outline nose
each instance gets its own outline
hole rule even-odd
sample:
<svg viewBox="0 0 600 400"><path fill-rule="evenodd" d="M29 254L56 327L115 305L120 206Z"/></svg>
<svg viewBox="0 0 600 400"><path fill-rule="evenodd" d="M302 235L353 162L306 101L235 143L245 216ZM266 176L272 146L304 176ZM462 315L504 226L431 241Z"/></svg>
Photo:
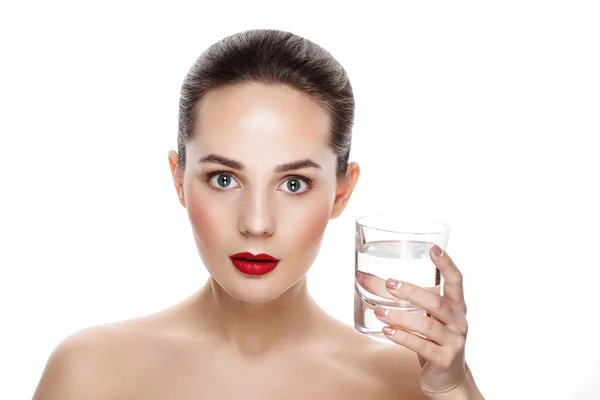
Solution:
<svg viewBox="0 0 600 400"><path fill-rule="evenodd" d="M274 220L271 214L272 209L269 205L265 195L258 193L252 193L242 199L244 203L242 213L239 219L239 231L245 235L260 236L269 236L273 234L274 230Z"/></svg>

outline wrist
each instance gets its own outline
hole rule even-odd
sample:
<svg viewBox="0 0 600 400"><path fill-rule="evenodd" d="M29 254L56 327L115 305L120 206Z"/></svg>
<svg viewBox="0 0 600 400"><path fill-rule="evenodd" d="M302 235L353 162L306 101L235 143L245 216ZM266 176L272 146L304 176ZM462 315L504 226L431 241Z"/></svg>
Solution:
<svg viewBox="0 0 600 400"><path fill-rule="evenodd" d="M476 387L474 387L464 384L466 385L460 385L449 391L441 393L431 394L428 395L429 399L434 400L484 400L483 396Z"/></svg>
<svg viewBox="0 0 600 400"><path fill-rule="evenodd" d="M477 387L470 370L466 364L466 374L461 383L446 391L438 393L425 393L432 400L485 400L485 399Z"/></svg>

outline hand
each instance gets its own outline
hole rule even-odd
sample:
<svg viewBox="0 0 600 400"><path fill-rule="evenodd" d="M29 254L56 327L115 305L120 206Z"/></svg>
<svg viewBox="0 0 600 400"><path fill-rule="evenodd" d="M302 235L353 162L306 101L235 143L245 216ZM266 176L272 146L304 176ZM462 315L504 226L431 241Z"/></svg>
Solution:
<svg viewBox="0 0 600 400"><path fill-rule="evenodd" d="M390 298L390 294L395 298L406 300L426 311L429 315L413 313L399 310L388 310L382 307L375 308L375 313L379 320L387 324L383 329L383 333L392 341L417 353L422 368L420 384L423 392L431 398L442 397L450 392L469 392L475 387L465 362L465 346L468 328L466 316L467 308L464 299L462 275L448 254L443 252L439 258L433 250L441 251L438 246L433 246L430 252L431 259L440 271L444 279L444 296L435 291L404 282L396 289L397 281L390 279L386 281L369 274L362 273L357 277L361 285L373 293Z"/></svg>

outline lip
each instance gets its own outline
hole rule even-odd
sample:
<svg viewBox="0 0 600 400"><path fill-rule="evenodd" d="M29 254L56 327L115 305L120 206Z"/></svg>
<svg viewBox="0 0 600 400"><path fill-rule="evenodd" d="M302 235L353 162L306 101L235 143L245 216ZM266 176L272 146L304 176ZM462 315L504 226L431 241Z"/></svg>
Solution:
<svg viewBox="0 0 600 400"><path fill-rule="evenodd" d="M279 261L279 260L269 255L270 254L261 253L257 255L253 255L252 253L246 252L240 252L242 253L237 253L229 257L239 259L244 259L260 261Z"/></svg>
<svg viewBox="0 0 600 400"><path fill-rule="evenodd" d="M250 275L263 275L268 273L275 269L279 262L280 261L267 254L262 253L255 255L248 252L242 252L229 256L234 266L242 273Z"/></svg>
<svg viewBox="0 0 600 400"><path fill-rule="evenodd" d="M274 261L269 261L249 260L237 258L229 257L235 267L241 272L248 275L262 275L266 274L270 272L276 268L279 262L278 260Z"/></svg>

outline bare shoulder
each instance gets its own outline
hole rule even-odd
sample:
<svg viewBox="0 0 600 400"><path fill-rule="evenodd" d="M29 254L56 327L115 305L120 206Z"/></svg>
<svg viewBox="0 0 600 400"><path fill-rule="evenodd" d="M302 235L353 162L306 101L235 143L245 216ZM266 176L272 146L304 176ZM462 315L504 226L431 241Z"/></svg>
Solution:
<svg viewBox="0 0 600 400"><path fill-rule="evenodd" d="M60 342L50 355L33 398L35 400L47 400L60 399L65 400L86 398L87 399L106 399L111 397L116 382L115 378L118 373L115 367L120 365L121 354L120 350L125 343L124 337L115 326L104 325L87 328L72 334Z"/></svg>
<svg viewBox="0 0 600 400"><path fill-rule="evenodd" d="M186 349L180 345L183 341L178 339L181 335L178 325L172 322L172 312L159 312L148 316L85 328L72 334L60 342L53 351L48 360L32 400L104 399L121 398L125 394L135 391L135 387L146 374L156 372L152 369L167 362L171 359L180 359L182 354L187 354Z"/></svg>
<svg viewBox="0 0 600 400"><path fill-rule="evenodd" d="M413 352L401 346L390 341L378 340L358 332L347 325L343 334L345 346L351 358L346 361L357 366L359 374L368 378L372 386L377 392L376 398L389 399L424 400L428 399L421 390L419 385L421 368L417 355Z"/></svg>

